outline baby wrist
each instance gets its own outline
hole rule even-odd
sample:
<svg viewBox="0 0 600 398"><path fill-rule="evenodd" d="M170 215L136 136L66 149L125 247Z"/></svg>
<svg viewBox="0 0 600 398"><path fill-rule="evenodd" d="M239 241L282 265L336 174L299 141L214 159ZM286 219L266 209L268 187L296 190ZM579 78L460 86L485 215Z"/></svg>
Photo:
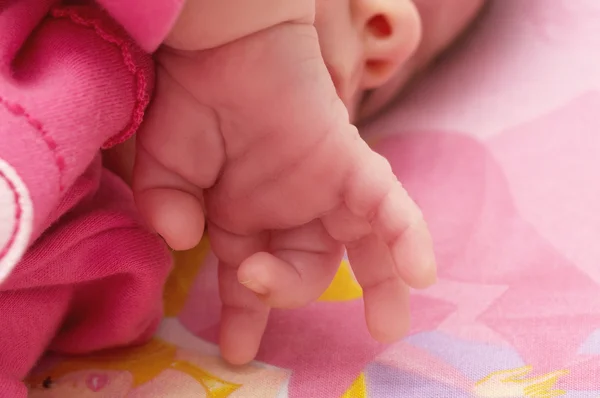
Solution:
<svg viewBox="0 0 600 398"><path fill-rule="evenodd" d="M163 43L176 50L195 51L212 49L278 25L291 22L296 23L313 24L315 16L315 0L295 0L291 1L271 0L187 0L177 20ZM235 13L230 12L235 9Z"/></svg>

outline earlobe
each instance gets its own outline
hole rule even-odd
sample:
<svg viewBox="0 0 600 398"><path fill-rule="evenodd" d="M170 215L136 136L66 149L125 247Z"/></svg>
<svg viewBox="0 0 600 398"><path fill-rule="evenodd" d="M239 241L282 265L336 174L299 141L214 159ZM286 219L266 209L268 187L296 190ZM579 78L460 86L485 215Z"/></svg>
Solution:
<svg viewBox="0 0 600 398"><path fill-rule="evenodd" d="M362 89L375 89L385 84L391 77L397 68L397 64L389 60L382 59L380 60L373 59L369 60L367 59L364 63L364 67L362 85Z"/></svg>
<svg viewBox="0 0 600 398"><path fill-rule="evenodd" d="M363 60L364 64L363 78L361 83L362 89L372 89L380 86L390 79L395 72L415 51L421 39L421 23L419 14L412 1L404 0L354 0L357 21L363 34L364 56Z"/></svg>

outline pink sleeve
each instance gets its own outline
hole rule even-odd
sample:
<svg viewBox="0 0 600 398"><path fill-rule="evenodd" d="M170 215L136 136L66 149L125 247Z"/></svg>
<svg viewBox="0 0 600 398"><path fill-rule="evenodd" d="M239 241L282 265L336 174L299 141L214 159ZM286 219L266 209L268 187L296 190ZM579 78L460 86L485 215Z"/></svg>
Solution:
<svg viewBox="0 0 600 398"><path fill-rule="evenodd" d="M151 52L155 50L165 38L175 23L185 1L186 0L99 0L99 3L110 13L113 18L121 24L145 51Z"/></svg>
<svg viewBox="0 0 600 398"><path fill-rule="evenodd" d="M154 80L152 59L148 54L140 50L114 21L96 7L52 7L54 0L26 0L10 1L4 9L0 0L0 284L10 273L30 244L35 241L52 222L52 218L66 193L98 155L102 146L112 146L129 138L139 126L150 98Z"/></svg>

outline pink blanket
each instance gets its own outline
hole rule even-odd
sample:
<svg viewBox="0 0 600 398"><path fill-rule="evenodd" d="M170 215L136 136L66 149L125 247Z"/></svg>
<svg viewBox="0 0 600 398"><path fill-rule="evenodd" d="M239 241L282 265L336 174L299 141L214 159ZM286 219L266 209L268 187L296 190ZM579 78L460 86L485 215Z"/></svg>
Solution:
<svg viewBox="0 0 600 398"><path fill-rule="evenodd" d="M292 398L477 397L600 397L600 143L600 2L593 0L497 0L469 39L420 84L391 112L365 130L376 148L390 160L396 172L423 209L434 235L440 267L440 282L428 291L415 293L412 301L413 323L409 337L393 346L378 345L369 338L362 313L361 294L344 262L332 286L317 304L295 311L274 311L257 362L243 368L231 368L220 362L215 344L219 305L215 282L215 259L203 248L178 254L177 267L164 294L167 314L157 338L146 347L50 363L35 376L40 380L52 378L52 388L35 390L31 396L79 397L191 397Z"/></svg>

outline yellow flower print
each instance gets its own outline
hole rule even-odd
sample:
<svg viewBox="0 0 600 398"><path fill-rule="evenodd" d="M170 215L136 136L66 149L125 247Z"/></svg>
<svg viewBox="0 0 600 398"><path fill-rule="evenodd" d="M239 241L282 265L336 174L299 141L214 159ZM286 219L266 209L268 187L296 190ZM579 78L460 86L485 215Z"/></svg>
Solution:
<svg viewBox="0 0 600 398"><path fill-rule="evenodd" d="M546 398L563 396L566 392L562 390L553 389L559 378L569 373L567 370L561 370L534 377L527 377L532 371L532 367L528 366L513 369L494 372L476 383L473 390L474 395L478 397L502 398L517 397L529 397Z"/></svg>

